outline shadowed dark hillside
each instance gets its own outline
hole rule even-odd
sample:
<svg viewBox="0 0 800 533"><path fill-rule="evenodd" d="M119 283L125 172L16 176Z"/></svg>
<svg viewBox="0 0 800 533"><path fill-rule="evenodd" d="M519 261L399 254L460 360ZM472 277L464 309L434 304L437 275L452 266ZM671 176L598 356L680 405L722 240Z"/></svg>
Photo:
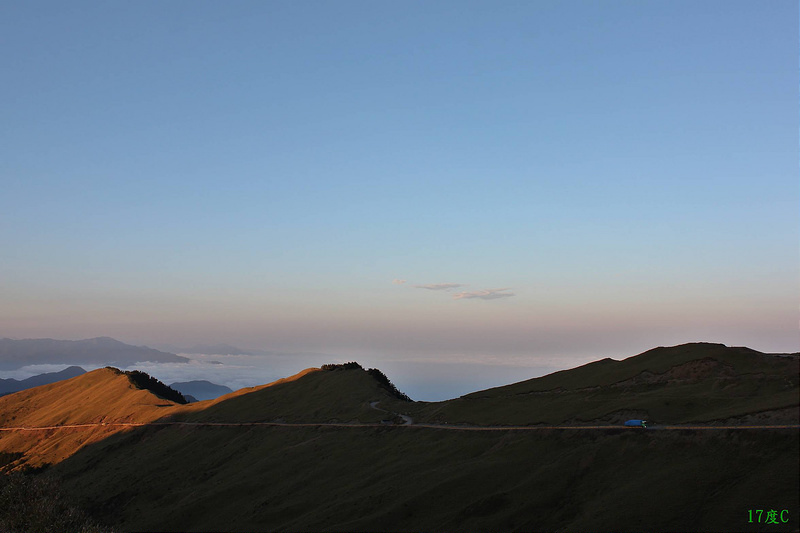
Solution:
<svg viewBox="0 0 800 533"><path fill-rule="evenodd" d="M89 533L114 533L112 529L101 526L84 511L74 505L54 478L43 476L25 475L19 472L15 472L9 475L0 476L0 530L4 533L42 533L54 531Z"/></svg>
<svg viewBox="0 0 800 533"><path fill-rule="evenodd" d="M327 365L321 369L308 369L296 375L265 386L243 389L217 399L211 404L200 402L192 405L190 410L181 411L176 414L176 419L191 421L217 421L240 422L276 421L295 422L378 422L386 417L385 413L370 407L370 403L377 401L383 406L407 402L398 398L398 392L375 377L375 373L366 371L356 363L339 366Z"/></svg>
<svg viewBox="0 0 800 533"><path fill-rule="evenodd" d="M277 427L136 429L87 448L52 469L85 506L126 531L602 531L760 531L758 527L747 523L747 508L787 509L796 518L798 510L798 437L796 431L645 432L636 430L512 432L451 431L390 426L383 428ZM797 522L774 526L770 531L793 531Z"/></svg>
<svg viewBox="0 0 800 533"><path fill-rule="evenodd" d="M376 368L370 368L365 371L371 376L386 390L397 399L410 402L411 398L397 389L396 387L383 372ZM363 367L359 364L355 362L348 362L350 363L338 364L327 364L322 366L320 370L328 371L351 370L363 370Z"/></svg>
<svg viewBox="0 0 800 533"><path fill-rule="evenodd" d="M473 393L454 400L417 406L417 415L422 420L483 424L619 423L627 418L642 418L665 424L721 420L763 412L797 408L800 388L800 355L770 355L746 348L732 348L720 344L694 343L668 348L657 348L620 361L605 359L575 368L506 386Z"/></svg>

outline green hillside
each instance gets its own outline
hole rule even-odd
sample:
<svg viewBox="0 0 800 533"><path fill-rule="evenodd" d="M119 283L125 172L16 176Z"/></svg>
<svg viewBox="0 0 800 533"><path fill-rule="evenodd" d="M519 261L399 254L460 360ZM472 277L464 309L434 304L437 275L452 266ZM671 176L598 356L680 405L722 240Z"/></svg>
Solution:
<svg viewBox="0 0 800 533"><path fill-rule="evenodd" d="M731 348L720 344L695 343L667 348L657 348L621 361L606 359L568 370L506 386L473 393L454 400L414 406L420 421L491 425L500 424L510 425L580 423L619 423L628 418L643 418L662 424L717 421L763 412L797 407L800 402L798 354L784 357L762 353L746 348Z"/></svg>
<svg viewBox="0 0 800 533"><path fill-rule="evenodd" d="M180 428L144 429L113 437L78 453L52 470L81 504L102 519L116 524L124 531L750 531L759 530L746 524L748 508L789 509L794 521L769 531L796 530L798 511L798 439L796 431L645 432L636 430L513 432L450 431L393 426L384 428Z"/></svg>
<svg viewBox="0 0 800 533"><path fill-rule="evenodd" d="M292 377L267 386L241 390L219 398L213 402L197 402L191 411L176 411L176 415L168 420L200 422L251 422L278 421L294 423L333 422L350 422L375 423L387 418L387 413L370 407L371 402L381 402L381 407L404 403L372 375L360 367L347 369L333 366L328 370L308 369Z"/></svg>
<svg viewBox="0 0 800 533"><path fill-rule="evenodd" d="M687 363L705 359L711 359L728 365L726 376L781 373L791 359L763 353L744 347L729 347L723 344L709 343L691 343L670 347L658 347L620 361L608 358L572 369L557 372L538 378L471 394L470 397L484 397L496 394L506 395L557 389L573 390L614 384L644 374L663 374L676 367ZM688 375L674 377L687 379L707 377L709 373L694 376ZM715 377L723 377L723 373L717 373Z"/></svg>

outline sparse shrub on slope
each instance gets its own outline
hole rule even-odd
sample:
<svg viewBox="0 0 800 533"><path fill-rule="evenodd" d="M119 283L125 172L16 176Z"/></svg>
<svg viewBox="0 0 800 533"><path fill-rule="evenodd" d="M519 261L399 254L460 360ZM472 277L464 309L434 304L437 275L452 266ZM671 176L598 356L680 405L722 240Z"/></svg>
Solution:
<svg viewBox="0 0 800 533"><path fill-rule="evenodd" d="M401 400L410 402L414 401L404 393L398 390L395 385L391 382L385 374L376 368L371 368L366 371L384 388L397 398Z"/></svg>
<svg viewBox="0 0 800 533"><path fill-rule="evenodd" d="M355 362L349 362L341 364L326 364L321 366L321 370L326 371L348 370L352 370L359 369L363 370L363 367L359 363Z"/></svg>
<svg viewBox="0 0 800 533"><path fill-rule="evenodd" d="M76 507L65 497L64 493L56 481L49 477L28 475L17 471L7 475L0 475L0 530L4 533L46 533L59 532L82 533L114 533L112 529L101 526L93 520L82 510Z"/></svg>
<svg viewBox="0 0 800 533"><path fill-rule="evenodd" d="M179 392L173 389L157 379L142 371L134 370L124 372L135 386L141 389L149 390L160 397L180 404L184 404L188 403L185 397Z"/></svg>
<svg viewBox="0 0 800 533"><path fill-rule="evenodd" d="M372 368L365 371L371 376L386 390L398 399L411 402L411 398L397 389L396 387L383 372L376 368ZM362 366L356 362L347 362L349 363L337 364L326 364L321 366L321 370L328 371L351 370L364 370Z"/></svg>

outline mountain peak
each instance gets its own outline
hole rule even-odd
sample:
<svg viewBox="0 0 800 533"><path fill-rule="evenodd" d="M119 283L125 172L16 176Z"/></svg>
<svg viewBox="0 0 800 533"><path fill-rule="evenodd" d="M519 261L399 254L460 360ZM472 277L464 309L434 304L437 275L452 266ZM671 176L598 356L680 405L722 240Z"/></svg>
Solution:
<svg viewBox="0 0 800 533"><path fill-rule="evenodd" d="M391 382L385 374L376 368L364 369L358 362L350 362L341 364L327 364L322 366L320 370L327 371L356 370L364 371L368 374L384 389L397 399L405 401L412 401L410 397L398 390L395 385Z"/></svg>
<svg viewBox="0 0 800 533"><path fill-rule="evenodd" d="M408 397L399 392L381 372L375 369L365 370L357 362L324 366L320 368L309 368L289 377L261 386L241 389L206 403L190 404L181 416L190 421L204 421L253 422L278 420L289 422L332 422L355 421L376 423L382 420L386 413L369 406L374 402L388 405L394 402L400 403Z"/></svg>
<svg viewBox="0 0 800 533"><path fill-rule="evenodd" d="M10 394L34 387L52 383L74 377L86 373L84 369L78 366L71 366L59 371L40 374L22 380L10 379L0 379L0 395Z"/></svg>
<svg viewBox="0 0 800 533"><path fill-rule="evenodd" d="M752 406L753 376L758 376L762 410L783 408L796 403L798 360L792 357L777 357L747 348L730 347L717 343L689 343L676 346L655 348L619 361L606 359L509 385L472 393L450 402L435 415L453 422L469 422L485 424L568 423L575 421L600 421L616 423L620 417L626 416L675 423L722 419L746 413Z"/></svg>
<svg viewBox="0 0 800 533"><path fill-rule="evenodd" d="M96 337L88 339L86 339L87 341L98 342L110 343L119 344L124 344L122 342L110 337L106 336L99 336L101 337ZM80 341L74 341L77 342L82 342Z"/></svg>
<svg viewBox="0 0 800 533"><path fill-rule="evenodd" d="M145 347L128 345L110 337L98 337L74 341L49 339L24 339L20 340L4 339L0 340L0 370L11 370L34 364L79 364L129 366L140 361L163 362L189 362L187 358Z"/></svg>
<svg viewBox="0 0 800 533"><path fill-rule="evenodd" d="M192 381L172 383L168 386L184 395L183 397L190 396L199 401L215 399L223 395L229 394L234 391L226 386L216 384L206 380L194 380Z"/></svg>

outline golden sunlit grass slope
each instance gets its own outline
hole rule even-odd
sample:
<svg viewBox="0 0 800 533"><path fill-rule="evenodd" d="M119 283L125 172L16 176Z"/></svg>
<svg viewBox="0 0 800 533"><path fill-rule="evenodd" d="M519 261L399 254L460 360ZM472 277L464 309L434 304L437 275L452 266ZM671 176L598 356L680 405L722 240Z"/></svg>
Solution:
<svg viewBox="0 0 800 533"><path fill-rule="evenodd" d="M137 388L125 374L109 367L93 371L71 379L26 390L0 398L0 427L33 427L110 422L150 422L160 418L179 405L161 398L149 391ZM0 431L0 452L25 454L23 462L31 466L58 462L71 455L83 446L125 429L121 427L101 426L94 428L66 429L31 431Z"/></svg>
<svg viewBox="0 0 800 533"><path fill-rule="evenodd" d="M31 389L0 398L0 427L33 427L104 423L142 423L179 421L194 422L256 422L269 421L304 422L377 422L389 415L370 407L370 402L380 401L382 406L388 407L401 402L363 369L348 371L310 368L289 377L264 385L242 389L216 399L184 405L164 399L149 391L137 388L125 373L106 367L69 380ZM89 428L68 428L32 431L0 431L0 453L23 454L11 466L29 465L34 466L61 461L88 444L129 429L123 426L108 425Z"/></svg>
<svg viewBox="0 0 800 533"><path fill-rule="evenodd" d="M450 401L416 406L420 420L480 424L576 424L594 422L619 423L628 418L644 418L660 424L716 421L779 410L784 418L796 411L800 403L799 372L800 353L782 356L761 353L754 350L709 343L692 343L673 347L657 348L620 361L608 359L510 385L473 393Z"/></svg>
<svg viewBox="0 0 800 533"><path fill-rule="evenodd" d="M216 400L183 405L162 398L148 390L138 388L125 373L112 368L103 368L57 383L33 388L0 398L0 427L34 427L105 423L149 423L182 412L200 411L228 399L232 399L276 385L293 381L316 369L309 369L298 374L263 386L240 390ZM0 431L0 453L14 454L20 457L9 466L14 467L24 464L33 467L61 461L88 444L130 429L123 426L108 425L89 428L70 428L30 431Z"/></svg>
<svg viewBox="0 0 800 533"><path fill-rule="evenodd" d="M149 422L163 415L164 408L175 407L176 403L165 400L148 391L137 388L124 373L111 368L102 368L74 378L30 389L0 398L0 425L5 426L39 426L104 422Z"/></svg>

